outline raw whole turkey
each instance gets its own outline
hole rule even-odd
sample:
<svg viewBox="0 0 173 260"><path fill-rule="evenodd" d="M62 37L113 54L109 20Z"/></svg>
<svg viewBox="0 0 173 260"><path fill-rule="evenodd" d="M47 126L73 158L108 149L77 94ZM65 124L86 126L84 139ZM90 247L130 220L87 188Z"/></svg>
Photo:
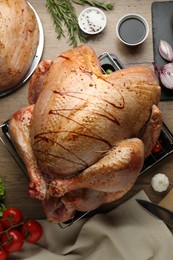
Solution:
<svg viewBox="0 0 173 260"><path fill-rule="evenodd" d="M14 87L23 79L29 69L35 54L38 41L38 29L36 19L34 13L25 0L4 0L0 2L0 64L0 92L5 92Z"/></svg>
<svg viewBox="0 0 173 260"><path fill-rule="evenodd" d="M130 190L136 181L143 166L145 157L149 155L159 136L162 126L162 115L157 105L160 98L160 88L154 72L149 68L142 66L132 66L112 73L108 75L103 74L95 53L88 45L82 45L64 52L53 61L42 61L37 68L30 81L28 100L30 105L19 110L11 117L9 128L10 134L14 144L25 164L30 178L29 191L30 196L42 200L44 210L48 220L56 223L63 222L73 218L77 210L83 212L93 210L104 204L117 200Z"/></svg>

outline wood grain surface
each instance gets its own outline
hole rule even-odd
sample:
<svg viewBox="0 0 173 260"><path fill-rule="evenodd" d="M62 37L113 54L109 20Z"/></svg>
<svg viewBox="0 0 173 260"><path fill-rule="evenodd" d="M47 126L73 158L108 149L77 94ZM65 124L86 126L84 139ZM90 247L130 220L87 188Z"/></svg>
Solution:
<svg viewBox="0 0 173 260"><path fill-rule="evenodd" d="M133 64L146 64L146 66L152 66L153 58L152 24L151 17L151 5L153 1L147 0L130 1L124 0L118 0L114 1L108 0L115 5L114 10L105 12L107 19L107 25L104 31L100 34L89 38L88 44L93 47L98 56L104 52L115 53L126 67ZM40 218L44 218L44 213L42 209L41 202L34 199L29 198L27 191L28 189L28 181L14 160L5 148L0 144L0 176L4 179L6 190L6 202L8 206L18 206L24 213L25 217ZM128 13L137 13L145 17L149 24L150 30L147 40L141 45L135 48L126 46L119 41L115 31L116 24L121 17ZM55 59L61 52L71 48L68 44L68 37L59 40L56 35L54 25L50 15L45 7L46 1L44 0L30 0L30 2L39 15L44 29L45 41L44 50L42 59ZM114 207L126 200L143 188L152 201L157 203L165 196L167 192L159 193L153 191L150 184L152 176L159 172L165 173L170 178L170 185L169 190L172 186L173 180L173 173L172 156L170 156L155 167L139 177L133 188L121 199L116 202L109 205L110 207ZM0 124L7 120L18 109L27 105L28 81L26 84L16 91L9 95L0 99ZM173 102L164 101L159 104L163 114L164 121L172 132L173 130ZM85 7L75 5L77 15ZM0 136L3 137L3 135L0 131Z"/></svg>

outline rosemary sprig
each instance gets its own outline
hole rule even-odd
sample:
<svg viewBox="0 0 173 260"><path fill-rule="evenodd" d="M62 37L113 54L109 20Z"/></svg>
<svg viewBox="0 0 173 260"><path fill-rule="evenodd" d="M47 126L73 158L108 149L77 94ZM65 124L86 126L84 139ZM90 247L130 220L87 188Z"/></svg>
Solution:
<svg viewBox="0 0 173 260"><path fill-rule="evenodd" d="M47 0L46 2L46 6L50 13L53 19L55 25L55 29L58 38L65 37L64 30L63 31L63 26L64 24L67 29L68 33L70 42L69 45L77 46L77 38L82 42L86 42L86 38L84 34L80 31L80 29L78 25L78 22L75 10L70 0Z"/></svg>
<svg viewBox="0 0 173 260"><path fill-rule="evenodd" d="M71 0L75 3L81 5L88 4L92 6L104 9L108 11L111 10L113 10L114 6L114 4L110 3L105 3L104 1L102 2L95 0Z"/></svg>
<svg viewBox="0 0 173 260"><path fill-rule="evenodd" d="M0 217L1 217L6 208L4 204L5 194L5 188L4 183L1 177L0 179Z"/></svg>
<svg viewBox="0 0 173 260"><path fill-rule="evenodd" d="M82 5L87 4L107 10L112 10L113 8L113 4L102 2L100 2L96 0L46 0L46 6L52 17L54 22L55 28L55 30L57 34L58 39L62 38L60 37L65 37L64 29L64 25L66 27L69 38L69 45L74 45L72 46L76 47L78 43L78 39L81 42L85 43L87 40L87 35L84 34L80 29L78 23L78 19L76 13L76 11L73 5L73 2Z"/></svg>

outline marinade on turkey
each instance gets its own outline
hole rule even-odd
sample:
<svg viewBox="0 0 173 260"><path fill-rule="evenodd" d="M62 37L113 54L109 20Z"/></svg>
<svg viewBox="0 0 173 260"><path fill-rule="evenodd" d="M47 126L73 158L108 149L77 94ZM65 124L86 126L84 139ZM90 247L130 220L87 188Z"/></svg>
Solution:
<svg viewBox="0 0 173 260"><path fill-rule="evenodd" d="M143 66L132 66L106 75L102 74L99 62L93 49L86 45L82 45L64 52L53 61L42 61L37 68L30 81L28 100L30 104L16 112L10 120L9 131L14 144L25 164L30 178L29 191L30 196L42 200L44 210L48 220L57 223L66 221L74 217L76 211L89 211L95 209L101 205L117 200L129 191L136 181L143 166L144 160L150 153L158 138L162 127L162 116L158 106L160 95L160 89L156 75L151 69Z"/></svg>

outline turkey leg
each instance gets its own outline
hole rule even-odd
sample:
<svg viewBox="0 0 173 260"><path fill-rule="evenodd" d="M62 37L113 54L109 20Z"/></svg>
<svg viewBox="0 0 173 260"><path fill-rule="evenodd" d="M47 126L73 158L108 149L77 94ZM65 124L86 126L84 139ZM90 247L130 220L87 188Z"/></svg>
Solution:
<svg viewBox="0 0 173 260"><path fill-rule="evenodd" d="M101 159L96 163L88 168L78 175L74 177L67 179L56 179L51 182L49 186L49 192L52 196L59 197L63 196L66 193L76 189L87 188L105 192L114 192L119 191L126 188L127 184L131 183L131 187L136 180L139 173L143 166L144 160L144 145L142 141L136 138L128 139L121 141L118 145L114 147Z"/></svg>
<svg viewBox="0 0 173 260"><path fill-rule="evenodd" d="M30 178L29 191L30 196L42 200L45 198L46 194L46 184L42 175L39 169L35 156L34 156L30 141L30 126L34 105L32 105L22 109L13 115L12 119L10 120L9 131L11 138L13 141L13 143L22 159L25 164L28 173Z"/></svg>

